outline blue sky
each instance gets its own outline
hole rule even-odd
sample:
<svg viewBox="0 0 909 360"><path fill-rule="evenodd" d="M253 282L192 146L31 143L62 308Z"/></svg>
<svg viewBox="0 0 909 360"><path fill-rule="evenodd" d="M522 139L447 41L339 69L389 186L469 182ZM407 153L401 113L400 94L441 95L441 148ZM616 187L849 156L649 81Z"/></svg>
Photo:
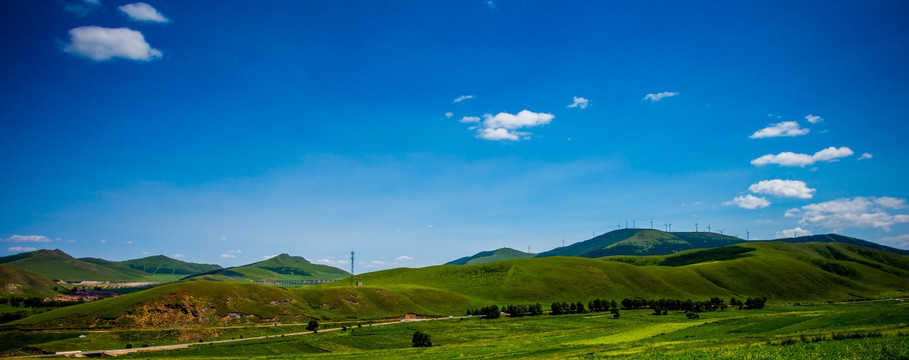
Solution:
<svg viewBox="0 0 909 360"><path fill-rule="evenodd" d="M348 251L357 250L357 272L401 266L426 266L505 246L539 252L629 225L679 231L710 230L756 239L834 232L909 249L909 147L905 143L909 130L909 30L907 2L690 2L398 1L152 2L60 0L0 2L3 80L0 84L0 254L59 247L70 254L120 260L163 254L195 262L241 265L284 252L348 269Z"/></svg>

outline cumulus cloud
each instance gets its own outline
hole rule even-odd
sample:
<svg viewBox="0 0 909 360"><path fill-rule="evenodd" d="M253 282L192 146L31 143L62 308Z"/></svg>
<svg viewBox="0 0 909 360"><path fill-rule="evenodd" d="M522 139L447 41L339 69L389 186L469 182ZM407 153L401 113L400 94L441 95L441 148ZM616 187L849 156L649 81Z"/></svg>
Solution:
<svg viewBox="0 0 909 360"><path fill-rule="evenodd" d="M18 246L8 247L8 252L23 252L34 251L37 249L34 247L26 247Z"/></svg>
<svg viewBox="0 0 909 360"><path fill-rule="evenodd" d="M881 238L879 242L887 245L899 248L905 249L909 248L909 234L906 234L898 236Z"/></svg>
<svg viewBox="0 0 909 360"><path fill-rule="evenodd" d="M458 103L463 101L466 100L472 99L476 96L472 95L463 95L453 100L454 103Z"/></svg>
<svg viewBox="0 0 909 360"><path fill-rule="evenodd" d="M573 99L573 103L567 106L569 108L575 108L586 109L589 103L589 100L585 98L581 97L574 96Z"/></svg>
<svg viewBox="0 0 909 360"><path fill-rule="evenodd" d="M751 210L768 207L771 204L766 198L753 196L753 195L748 194L743 196L739 196L730 201L722 203L725 205L736 205L741 208Z"/></svg>
<svg viewBox="0 0 909 360"><path fill-rule="evenodd" d="M141 2L136 3L132 3L120 6L118 9L135 21L164 23L170 21L153 7L147 3Z"/></svg>
<svg viewBox="0 0 909 360"><path fill-rule="evenodd" d="M775 155L771 154L764 155L751 161L751 165L762 166L772 164L791 167L797 166L802 167L808 166L820 161L829 162L835 161L841 158L850 156L855 153L848 147L830 147L819 151L812 155L789 152L783 152Z"/></svg>
<svg viewBox="0 0 909 360"><path fill-rule="evenodd" d="M401 261L407 261L414 260L414 258L410 256L403 255L398 257L397 256L396 260Z"/></svg>
<svg viewBox="0 0 909 360"><path fill-rule="evenodd" d="M333 258L322 258L324 259L319 259L314 262L332 266L342 266L350 263L349 262L349 261L343 259L337 260Z"/></svg>
<svg viewBox="0 0 909 360"><path fill-rule="evenodd" d="M38 235L12 235L5 240L11 242L49 242L52 240L44 236Z"/></svg>
<svg viewBox="0 0 909 360"><path fill-rule="evenodd" d="M797 228L782 230L776 233L776 238L791 238L805 236L809 236L813 234L808 230L803 229L800 227L795 227Z"/></svg>
<svg viewBox="0 0 909 360"><path fill-rule="evenodd" d="M749 187L749 191L758 194L762 194L785 197L804 199L811 199L817 189L808 188L805 182L796 180L787 180L775 179L773 180L764 180L754 184Z"/></svg>
<svg viewBox="0 0 909 360"><path fill-rule="evenodd" d="M678 95L678 93L676 92L661 92L657 93L652 93L645 95L644 100L649 100L652 102L656 102L664 98L672 97Z"/></svg>
<svg viewBox="0 0 909 360"><path fill-rule="evenodd" d="M866 152L862 154L857 160L873 159L872 158L872 154Z"/></svg>
<svg viewBox="0 0 909 360"><path fill-rule="evenodd" d="M822 117L811 114L809 114L804 117L809 123L814 124L824 121Z"/></svg>
<svg viewBox="0 0 909 360"><path fill-rule="evenodd" d="M185 255L178 253L174 253L176 254L172 254L171 257L177 259L181 259L185 257Z"/></svg>
<svg viewBox="0 0 909 360"><path fill-rule="evenodd" d="M107 28L96 26L84 26L69 30L71 41L64 49L65 52L89 58L95 61L105 61L117 57L131 60L148 61L162 57L161 51L153 48L146 42L142 32L126 28Z"/></svg>
<svg viewBox="0 0 909 360"><path fill-rule="evenodd" d="M450 118L454 116L454 113L452 112L447 112L444 114L446 118Z"/></svg>
<svg viewBox="0 0 909 360"><path fill-rule="evenodd" d="M787 121L785 122L775 123L765 128L758 130L749 137L753 139L779 137L791 137L809 134L810 129L800 127L800 124L794 121Z"/></svg>
<svg viewBox="0 0 909 360"><path fill-rule="evenodd" d="M519 129L534 127L548 124L553 120L555 116L549 113L539 113L531 111L525 109L516 114L501 112L495 115L489 114L484 114L482 118L475 116L464 116L459 121L460 123L477 124L469 128L476 131L476 136L480 139L494 141L499 141L503 140L512 141L526 140L530 139L533 134L526 131L519 131Z"/></svg>
<svg viewBox="0 0 909 360"><path fill-rule="evenodd" d="M461 123L479 123L481 120L481 118L476 116L464 116L464 117L458 121Z"/></svg>
<svg viewBox="0 0 909 360"><path fill-rule="evenodd" d="M270 255L266 255L261 258L263 260L267 260L275 257L279 255L276 254L272 254Z"/></svg>
<svg viewBox="0 0 909 360"><path fill-rule="evenodd" d="M784 216L800 218L799 225L826 229L838 232L851 227L880 228L889 231L890 226L901 223L909 223L909 215L901 214L889 214L891 210L902 209L906 207L905 199L890 197L853 197L813 204L787 210Z"/></svg>

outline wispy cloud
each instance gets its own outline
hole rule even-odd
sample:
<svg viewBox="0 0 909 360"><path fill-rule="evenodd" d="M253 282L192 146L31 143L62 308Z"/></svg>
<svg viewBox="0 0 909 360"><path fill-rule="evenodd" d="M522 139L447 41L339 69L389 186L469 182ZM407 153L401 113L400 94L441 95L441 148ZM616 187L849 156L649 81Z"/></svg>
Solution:
<svg viewBox="0 0 909 360"><path fill-rule="evenodd" d="M461 123L479 123L481 120L481 118L476 116L464 116L464 117L458 121Z"/></svg>
<svg viewBox="0 0 909 360"><path fill-rule="evenodd" d="M170 20L164 16L157 10L149 4L142 2L132 3L120 6L118 9L135 21L163 23L169 22Z"/></svg>
<svg viewBox="0 0 909 360"><path fill-rule="evenodd" d="M242 253L242 250L238 250L240 249L236 250L230 250L225 253L223 253L219 256L222 258L230 258L228 259L236 258L237 255Z"/></svg>
<svg viewBox="0 0 909 360"><path fill-rule="evenodd" d="M642 100L649 100L652 102L656 102L662 99L679 95L679 93L675 92L661 92L657 93L652 93L645 95L644 99Z"/></svg>
<svg viewBox="0 0 909 360"><path fill-rule="evenodd" d="M444 114L446 118L450 118L454 116L454 113L452 112L447 112Z"/></svg>
<svg viewBox="0 0 909 360"><path fill-rule="evenodd" d="M751 165L762 166L772 164L791 167L797 166L802 167L808 166L820 161L829 162L839 160L837 159L850 156L855 153L848 147L830 147L819 151L812 155L789 152L783 152L775 155L771 154L764 155L751 161Z"/></svg>
<svg viewBox="0 0 909 360"><path fill-rule="evenodd" d="M797 217L801 226L817 227L839 232L850 227L879 228L889 231L890 226L901 223L909 223L909 215L901 214L891 215L890 211L906 208L906 200L892 197L853 197L813 204L791 209L785 213L785 217Z"/></svg>
<svg viewBox="0 0 909 360"><path fill-rule="evenodd" d="M889 237L880 238L879 242L887 245L899 248L905 249L909 248L909 234L905 234L897 236Z"/></svg>
<svg viewBox="0 0 909 360"><path fill-rule="evenodd" d="M266 255L261 258L263 260L267 260L275 257L279 255L277 254L273 254L269 255Z"/></svg>
<svg viewBox="0 0 909 360"><path fill-rule="evenodd" d="M861 160L872 159L872 154L866 152L862 154L857 160Z"/></svg>
<svg viewBox="0 0 909 360"><path fill-rule="evenodd" d="M175 253L171 255L172 258L177 259L181 259L185 257L185 255L179 253Z"/></svg>
<svg viewBox="0 0 909 360"><path fill-rule="evenodd" d="M125 28L107 28L95 26L84 26L69 30L71 41L64 49L65 52L89 58L95 61L105 61L117 57L131 60L148 61L162 57L161 51L153 48L147 43L141 32Z"/></svg>
<svg viewBox="0 0 909 360"><path fill-rule="evenodd" d="M808 188L804 181L775 179L773 180L766 180L753 184L749 187L749 191L758 194L764 194L782 197L786 197L804 199L811 199L817 189Z"/></svg>
<svg viewBox="0 0 909 360"><path fill-rule="evenodd" d="M15 246L7 248L8 252L23 252L34 251L37 249L34 247L28 247L16 246Z"/></svg>
<svg viewBox="0 0 909 360"><path fill-rule="evenodd" d="M822 117L811 114L805 116L806 121L807 121L812 124L815 124L823 121L823 118Z"/></svg>
<svg viewBox="0 0 909 360"><path fill-rule="evenodd" d="M322 258L324 259L319 259L314 261L314 262L336 267L345 265L349 264L349 261L343 259L339 259L337 260L333 258Z"/></svg>
<svg viewBox="0 0 909 360"><path fill-rule="evenodd" d="M100 0L64 0L59 3L63 5L65 11L70 13L79 18L88 16L92 12L98 8L99 8L101 4Z"/></svg>
<svg viewBox="0 0 909 360"><path fill-rule="evenodd" d="M782 230L776 233L776 238L780 239L783 238L791 238L803 236L808 236L812 235L811 231L803 229L800 227L795 227L797 228Z"/></svg>
<svg viewBox="0 0 909 360"><path fill-rule="evenodd" d="M800 127L800 124L794 121L787 121L785 122L775 123L765 128L758 130L749 137L753 139L780 137L792 137L804 135L809 133L810 129Z"/></svg>
<svg viewBox="0 0 909 360"><path fill-rule="evenodd" d="M772 204L765 198L761 197L757 197L753 195L747 194L747 195L735 197L733 200L722 203L725 205L736 205L744 209L753 210L761 208L766 208Z"/></svg>
<svg viewBox="0 0 909 360"><path fill-rule="evenodd" d="M573 99L573 103L567 106L569 108L575 108L586 109L589 103L589 100L585 98L581 97L574 96Z"/></svg>
<svg viewBox="0 0 909 360"><path fill-rule="evenodd" d="M44 243L53 241L51 239L44 236L38 235L12 235L5 240L8 242L40 242Z"/></svg>
<svg viewBox="0 0 909 360"><path fill-rule="evenodd" d="M475 96L473 95L463 95L453 100L453 103L457 103L467 100L475 98Z"/></svg>
<svg viewBox="0 0 909 360"><path fill-rule="evenodd" d="M414 260L414 257L403 255L398 257L397 256L396 260L401 261L409 261Z"/></svg>

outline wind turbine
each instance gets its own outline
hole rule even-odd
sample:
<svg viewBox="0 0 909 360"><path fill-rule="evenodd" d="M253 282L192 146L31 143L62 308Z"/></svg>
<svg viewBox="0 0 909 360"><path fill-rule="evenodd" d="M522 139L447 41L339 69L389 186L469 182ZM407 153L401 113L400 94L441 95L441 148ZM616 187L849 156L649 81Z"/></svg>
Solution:
<svg viewBox="0 0 909 360"><path fill-rule="evenodd" d="M719 231L721 235L721 236L725 234L724 233L725 229L720 229Z"/></svg>
<svg viewBox="0 0 909 360"><path fill-rule="evenodd" d="M694 232L698 232L698 223L697 222L695 223L696 231Z"/></svg>
<svg viewBox="0 0 909 360"><path fill-rule="evenodd" d="M711 227L709 223L708 226L706 228L708 233L711 231Z"/></svg>
<svg viewBox="0 0 909 360"><path fill-rule="evenodd" d="M746 240L750 240L750 231L746 229Z"/></svg>
<svg viewBox="0 0 909 360"><path fill-rule="evenodd" d="M635 220L632 220L632 228L636 228Z"/></svg>
<svg viewBox="0 0 909 360"><path fill-rule="evenodd" d="M653 222L651 219L650 224L650 228L652 231L653 227Z"/></svg>

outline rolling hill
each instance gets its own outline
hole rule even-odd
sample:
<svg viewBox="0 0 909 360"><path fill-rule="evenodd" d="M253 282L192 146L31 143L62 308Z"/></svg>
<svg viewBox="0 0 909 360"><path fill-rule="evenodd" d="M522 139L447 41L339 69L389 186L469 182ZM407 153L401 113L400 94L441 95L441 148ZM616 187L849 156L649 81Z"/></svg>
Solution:
<svg viewBox="0 0 909 360"><path fill-rule="evenodd" d="M909 257L846 243L790 243L776 242L747 242L716 249L695 249L671 255L638 257L618 256L595 258L554 256L541 258L514 259L474 265L444 265L413 269L402 268L357 275L365 286L351 287L344 281L323 285L288 289L247 283L202 281L179 282L113 298L56 310L17 321L7 326L24 327L51 324L78 327L100 326L158 327L298 320L313 317L325 319L378 319L413 313L431 315L459 315L467 308L496 304L540 303L546 305L556 301L589 301L595 298L620 300L627 297L668 298L703 300L715 296L723 298L768 297L771 305L792 301L815 301L904 296L909 294Z"/></svg>
<svg viewBox="0 0 909 360"><path fill-rule="evenodd" d="M187 277L183 280L245 281L264 280L335 280L349 277L350 273L334 267L318 264L313 264L302 257L281 254L272 258L251 264L242 266L219 269L200 274Z"/></svg>
<svg viewBox="0 0 909 360"><path fill-rule="evenodd" d="M536 256L536 254L523 252L509 248L501 248L496 250L480 252L472 256L464 257L446 263L446 265L460 265L479 264L503 260L523 258L530 258Z"/></svg>
<svg viewBox="0 0 909 360"><path fill-rule="evenodd" d="M540 253L536 257L565 256L575 256L593 258L614 255L664 255L692 249L711 248L746 242L736 237L707 232L687 232L669 233L657 230L643 229L621 229L609 232L581 242Z"/></svg>
<svg viewBox="0 0 909 360"><path fill-rule="evenodd" d="M53 281L42 275L31 271L18 269L0 264L0 297L9 297L14 296L23 298L32 297L49 297L58 293L53 289L57 286Z"/></svg>
<svg viewBox="0 0 909 360"><path fill-rule="evenodd" d="M144 277L145 273L119 266L115 263L100 259L77 259L58 249L54 250L38 250L0 258L0 264L31 271L41 274L51 279L70 280L122 281L133 281Z"/></svg>
<svg viewBox="0 0 909 360"><path fill-rule="evenodd" d="M141 271L151 274L174 275L189 275L203 273L217 270L223 268L219 265L213 264L205 264L191 263L173 259L163 255L156 255L143 258L123 261L119 263L132 269Z"/></svg>

